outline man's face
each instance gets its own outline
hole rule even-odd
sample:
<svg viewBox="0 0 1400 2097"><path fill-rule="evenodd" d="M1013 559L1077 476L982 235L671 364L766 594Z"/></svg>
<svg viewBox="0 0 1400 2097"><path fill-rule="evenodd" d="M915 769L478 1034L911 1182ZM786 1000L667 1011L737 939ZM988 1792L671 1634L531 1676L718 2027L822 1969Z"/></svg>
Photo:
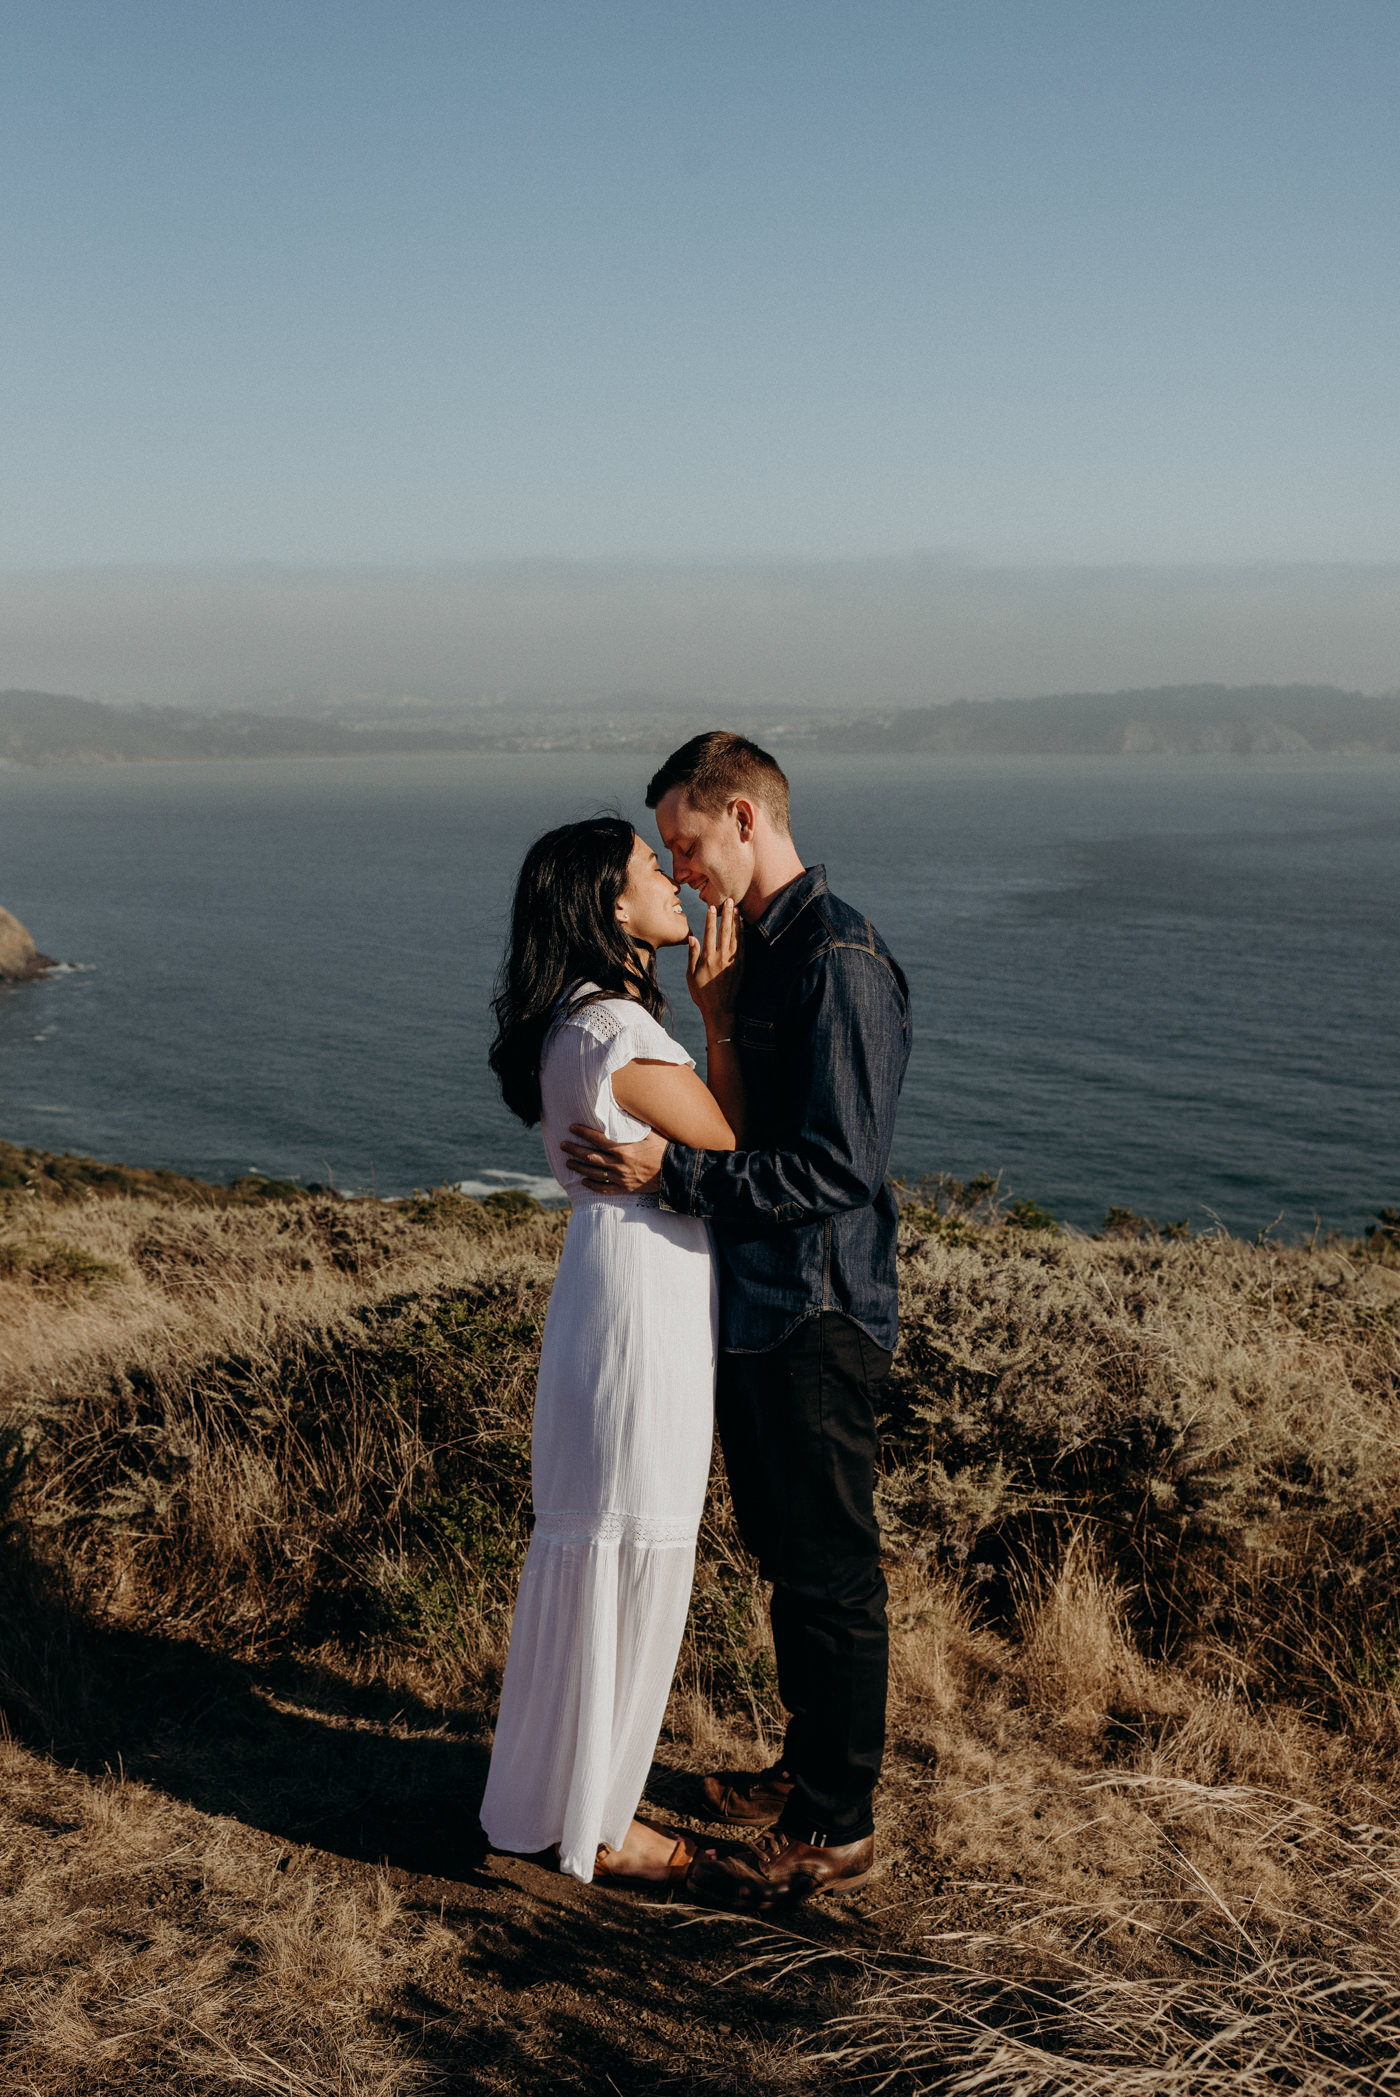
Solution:
<svg viewBox="0 0 1400 2097"><path fill-rule="evenodd" d="M713 814L695 807L682 787L673 788L662 798L655 811L658 832L672 857L674 878L678 885L692 887L706 904L719 907L728 896L741 903L754 878L754 858L751 814L746 803L731 803L726 810Z"/></svg>

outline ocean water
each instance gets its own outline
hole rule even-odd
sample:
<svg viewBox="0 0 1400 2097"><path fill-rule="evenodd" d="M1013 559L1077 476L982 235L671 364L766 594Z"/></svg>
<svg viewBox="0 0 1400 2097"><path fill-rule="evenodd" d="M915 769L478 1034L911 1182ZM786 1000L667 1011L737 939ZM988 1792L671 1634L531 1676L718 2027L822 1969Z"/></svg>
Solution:
<svg viewBox="0 0 1400 2097"><path fill-rule="evenodd" d="M913 984L917 1037L892 1162L903 1174L992 1172L1076 1226L1096 1228L1109 1204L1246 1232L1360 1226L1377 1205L1400 1202L1399 1042L1400 760L1003 760L826 756L789 750L798 848L879 925ZM0 771L0 898L70 970L46 982L0 989L0 1135L16 1140L223 1178L249 1168L390 1194L443 1182L537 1184L544 1169L539 1138L503 1111L485 1066L489 997L514 873L527 842L547 825L613 805L644 825L645 757L533 753ZM662 958L680 1037L698 1046L678 953Z"/></svg>

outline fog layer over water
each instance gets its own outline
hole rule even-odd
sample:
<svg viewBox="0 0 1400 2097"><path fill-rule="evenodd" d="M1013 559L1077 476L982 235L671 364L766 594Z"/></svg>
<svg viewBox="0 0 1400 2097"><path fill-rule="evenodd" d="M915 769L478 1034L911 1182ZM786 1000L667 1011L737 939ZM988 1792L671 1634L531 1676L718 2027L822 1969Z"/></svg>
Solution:
<svg viewBox="0 0 1400 2097"><path fill-rule="evenodd" d="M1359 1225L1377 1204L1400 1200L1400 1119L1394 1109L1400 994L1394 929L1400 894L1400 761L1076 761L823 758L790 751L798 848L876 922L911 976L917 1035L892 1165L904 1173L992 1171L1073 1223L1096 1228L1108 1203L1245 1230ZM641 801L648 761L571 753L0 772L0 900L75 972L0 992L0 1135L222 1178L248 1168L391 1193L445 1181L543 1173L541 1143L501 1108L485 1066L489 997L514 872L527 842L545 826L613 804L648 827ZM682 1039L699 1046L676 953L662 959Z"/></svg>

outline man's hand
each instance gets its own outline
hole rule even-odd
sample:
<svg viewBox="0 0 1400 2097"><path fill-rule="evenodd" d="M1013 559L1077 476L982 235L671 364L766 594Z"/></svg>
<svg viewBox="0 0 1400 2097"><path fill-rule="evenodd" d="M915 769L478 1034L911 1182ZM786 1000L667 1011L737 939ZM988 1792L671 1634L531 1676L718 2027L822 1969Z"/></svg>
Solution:
<svg viewBox="0 0 1400 2097"><path fill-rule="evenodd" d="M580 1140L561 1145L590 1191L619 1194L653 1193L659 1189L661 1168L668 1146L667 1139L653 1133L635 1142L614 1142L600 1131L581 1125L572 1125L571 1134Z"/></svg>

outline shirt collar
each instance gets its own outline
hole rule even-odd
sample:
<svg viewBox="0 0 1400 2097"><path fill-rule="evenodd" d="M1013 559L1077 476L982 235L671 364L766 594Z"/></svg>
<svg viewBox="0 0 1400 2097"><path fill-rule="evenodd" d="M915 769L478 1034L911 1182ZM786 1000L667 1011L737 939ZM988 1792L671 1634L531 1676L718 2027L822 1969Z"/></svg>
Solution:
<svg viewBox="0 0 1400 2097"><path fill-rule="evenodd" d="M776 942L812 900L828 891L824 865L817 864L809 867L800 875L780 890L771 900L760 917L748 928L770 945Z"/></svg>

